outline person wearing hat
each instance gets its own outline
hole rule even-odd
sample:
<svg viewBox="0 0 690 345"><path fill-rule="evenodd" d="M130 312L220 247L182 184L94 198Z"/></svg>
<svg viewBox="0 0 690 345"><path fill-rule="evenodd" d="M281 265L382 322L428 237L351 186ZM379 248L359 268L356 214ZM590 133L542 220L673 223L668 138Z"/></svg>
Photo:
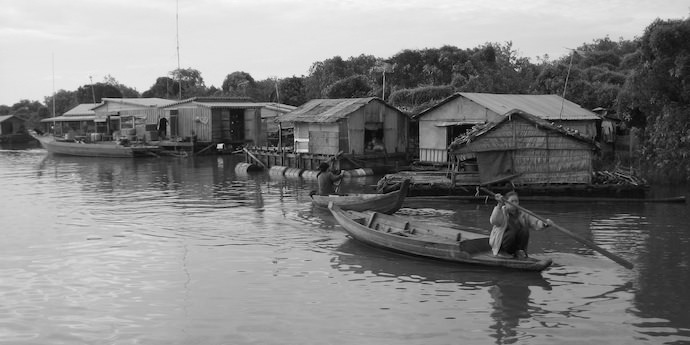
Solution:
<svg viewBox="0 0 690 345"><path fill-rule="evenodd" d="M330 169L329 163L322 162L319 166L319 173L317 174L318 186L318 194L324 196L332 194L336 194L336 182L340 181L344 176L342 171L338 174L334 174Z"/></svg>

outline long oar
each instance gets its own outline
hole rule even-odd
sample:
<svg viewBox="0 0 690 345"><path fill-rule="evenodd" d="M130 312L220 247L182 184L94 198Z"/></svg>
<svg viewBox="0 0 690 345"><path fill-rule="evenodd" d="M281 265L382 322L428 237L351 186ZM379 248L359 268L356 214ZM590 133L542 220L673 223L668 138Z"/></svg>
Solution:
<svg viewBox="0 0 690 345"><path fill-rule="evenodd" d="M340 158L343 154L343 151L340 151L328 159L332 168L333 164L334 163L337 161L339 162ZM336 194L340 194L340 188L342 183L342 179L333 184L335 185L335 192Z"/></svg>
<svg viewBox="0 0 690 345"><path fill-rule="evenodd" d="M604 249L592 242L574 233L569 230L558 225L552 221L548 224L554 228L569 236L577 241L586 245L619 264L629 269L634 268L633 264L619 256L616 255ZM511 202L504 198L503 199L504 202L511 205L532 216L546 223L546 219L519 205ZM484 187L480 187L481 190L495 198L495 193Z"/></svg>

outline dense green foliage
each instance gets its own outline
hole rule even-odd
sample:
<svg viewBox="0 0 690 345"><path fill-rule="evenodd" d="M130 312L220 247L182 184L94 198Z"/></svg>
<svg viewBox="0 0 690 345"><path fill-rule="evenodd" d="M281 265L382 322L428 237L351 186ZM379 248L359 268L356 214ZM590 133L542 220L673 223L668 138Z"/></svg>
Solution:
<svg viewBox="0 0 690 345"><path fill-rule="evenodd" d="M641 135L642 143L641 156L645 163L649 175L654 175L660 179L690 180L690 104L690 19L665 21L657 20L648 27L639 42L640 48L635 58L636 62L627 80L626 86L621 95L620 107L623 112L628 111L630 118L642 127Z"/></svg>
<svg viewBox="0 0 690 345"><path fill-rule="evenodd" d="M534 94L558 94L589 109L602 107L626 119L629 126L637 127L642 146L640 153L649 170L687 180L690 176L690 137L688 116L690 108L690 21L684 20L657 20L648 26L640 39L614 41L607 37L583 44L555 60L545 56L534 62L520 56L510 43L487 43L479 47L464 49L452 46L416 50L406 49L386 59L364 54L344 59L339 56L313 63L307 76L294 76L281 79L273 78L257 81L247 72L238 71L228 74L220 87L206 86L200 72L192 68L172 70L168 76L159 77L141 96L177 99L198 96L235 96L250 97L258 101L278 102L297 106L316 98L381 97L410 115L418 113L456 92L472 92ZM46 97L43 104L23 100L12 106L0 106L0 114L24 112L22 116L34 122L51 115L53 107L58 115L81 103L99 102L104 97L140 97L139 93L108 76L103 82L85 85L74 91L59 90L53 97Z"/></svg>

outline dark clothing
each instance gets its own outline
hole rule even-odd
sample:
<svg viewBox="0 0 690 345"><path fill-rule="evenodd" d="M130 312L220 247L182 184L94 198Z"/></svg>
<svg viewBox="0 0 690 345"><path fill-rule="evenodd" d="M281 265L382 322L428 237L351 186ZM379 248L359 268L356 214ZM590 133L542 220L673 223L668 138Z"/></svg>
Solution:
<svg viewBox="0 0 690 345"><path fill-rule="evenodd" d="M509 214L508 221L508 225L504 233L501 244L500 251L510 254L515 254L518 250L522 250L526 252L529 239L529 227L520 220L519 216Z"/></svg>
<svg viewBox="0 0 690 345"><path fill-rule="evenodd" d="M341 180L345 176L342 174L336 175L329 171L321 172L317 175L319 195L326 196L331 194L335 194L335 187L336 187L334 183Z"/></svg>

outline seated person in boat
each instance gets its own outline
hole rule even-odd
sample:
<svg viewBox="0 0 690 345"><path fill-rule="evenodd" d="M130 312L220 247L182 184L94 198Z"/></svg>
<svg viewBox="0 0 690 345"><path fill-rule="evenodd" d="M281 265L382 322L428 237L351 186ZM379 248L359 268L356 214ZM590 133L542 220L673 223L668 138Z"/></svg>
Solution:
<svg viewBox="0 0 690 345"><path fill-rule="evenodd" d="M319 165L319 171L321 171L317 174L318 186L318 191L319 195L325 196L336 193L336 185L335 183L342 180L345 174L342 171L338 174L334 174L330 169L329 164L324 162Z"/></svg>
<svg viewBox="0 0 690 345"><path fill-rule="evenodd" d="M549 220L545 223L538 219L522 211L514 205L519 205L519 198L516 192L512 191L507 193L505 197L500 194L496 193L495 198L498 203L494 208L490 218L490 223L493 227L491 232L489 241L494 255L505 254L518 258L523 258L527 257L526 251L529 240L530 230L539 230L548 226Z"/></svg>

